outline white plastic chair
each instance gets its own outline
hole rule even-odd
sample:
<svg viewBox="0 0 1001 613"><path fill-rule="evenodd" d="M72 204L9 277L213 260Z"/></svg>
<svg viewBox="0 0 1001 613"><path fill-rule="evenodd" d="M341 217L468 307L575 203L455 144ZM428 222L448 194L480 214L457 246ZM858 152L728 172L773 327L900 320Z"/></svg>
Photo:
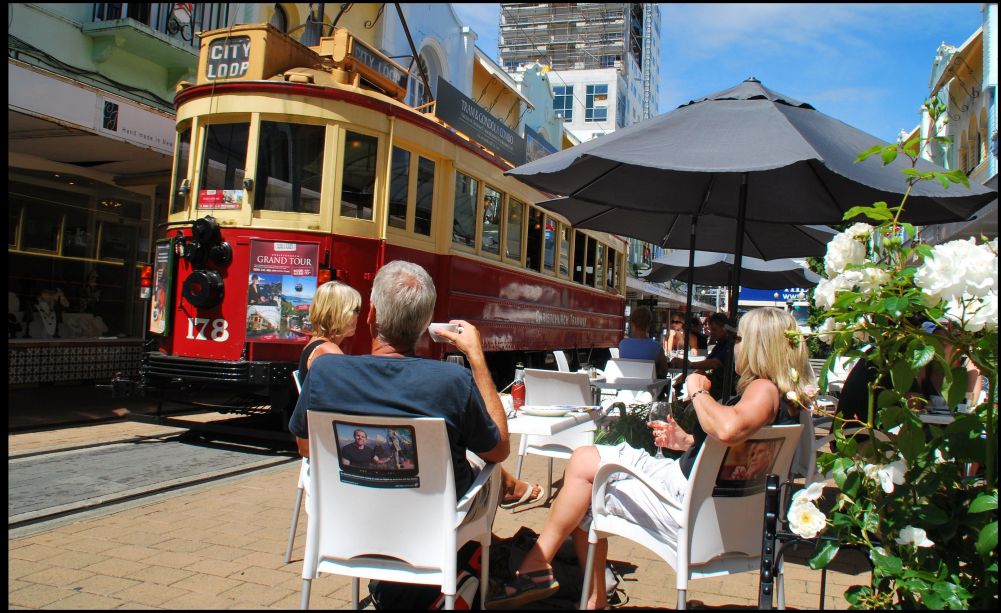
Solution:
<svg viewBox="0 0 1001 613"><path fill-rule="evenodd" d="M450 448L443 418L408 418L342 414L326 411L308 410L307 414L311 454L309 477L310 490L307 540L303 566L302 609L308 608L311 581L321 572L351 576L354 608L358 608L360 578L442 586L446 609L454 609L457 584L457 550L472 539L481 543L480 599L486 602L489 573L491 529L501 491L501 473L496 464L486 464L462 498L457 501ZM339 450L343 442L334 435L336 426L352 429L413 428L414 476L402 485L391 469L382 476L361 478L339 462Z"/></svg>
<svg viewBox="0 0 1001 613"><path fill-rule="evenodd" d="M622 536L646 547L667 562L676 571L677 609L685 609L688 580L755 570L759 569L763 536L760 524L750 524L748 518L763 517L764 501L764 483L743 493L728 492L729 495L714 495L717 479L728 447L711 437L706 440L695 461L683 500L679 503L656 482L627 466L611 463L603 465L596 474L592 492L592 518L580 608L586 608L594 559L594 548L599 539L615 535ZM676 542L656 530L607 513L605 506L605 492L611 476L623 471L638 479L667 506L679 525ZM751 437L751 441L777 439L782 443L769 472L778 474L783 481L788 475L791 462L802 429L802 425L767 426Z"/></svg>
<svg viewBox="0 0 1001 613"><path fill-rule="evenodd" d="M564 352L559 350L553 351L553 352L557 365L558 371L563 372L570 372L568 360Z"/></svg>
<svg viewBox="0 0 1001 613"><path fill-rule="evenodd" d="M613 348L609 348L610 356L613 359L618 359L619 357L619 348L617 347L611 347Z"/></svg>
<svg viewBox="0 0 1001 613"><path fill-rule="evenodd" d="M568 404L589 406L593 404L588 373L574 373L533 369L525 369L526 405L555 405ZM520 479L524 457L527 453L548 457L548 468L547 495L552 495L553 469L553 458L568 459L576 448L593 444L597 425L593 420L578 425L553 435L522 435L520 438L515 477Z"/></svg>
<svg viewBox="0 0 1001 613"><path fill-rule="evenodd" d="M291 561L291 557L297 525L302 505L304 491L308 495L308 480L309 462L308 458L303 457L301 462L296 494L292 514L291 523L287 547L285 555L285 563L287 564ZM292 371L292 379L295 385L297 393L301 395L301 382L299 378L299 370Z"/></svg>
<svg viewBox="0 0 1001 613"><path fill-rule="evenodd" d="M652 381L656 378L656 370L655 361L617 358L608 360L604 370L604 377L607 383L613 383L620 378L641 379ZM649 392L626 390L608 390L604 393L612 397L616 400L628 404L638 402L648 402L655 400Z"/></svg>

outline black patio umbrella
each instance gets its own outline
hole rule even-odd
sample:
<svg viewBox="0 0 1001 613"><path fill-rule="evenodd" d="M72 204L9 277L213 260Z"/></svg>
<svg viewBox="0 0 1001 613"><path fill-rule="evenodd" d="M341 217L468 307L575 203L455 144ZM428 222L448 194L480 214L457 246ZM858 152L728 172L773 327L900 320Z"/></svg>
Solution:
<svg viewBox="0 0 1001 613"><path fill-rule="evenodd" d="M541 207L557 213L564 217L575 227L629 236L667 248L689 250L691 246L690 241L691 215L642 211L621 212L611 215L597 215L608 207L572 198L560 198L539 203ZM768 260L793 257L824 256L829 242L838 231L824 225L802 225L747 221L744 226L743 256ZM733 253L734 239L737 229L737 219L710 215L702 215L697 222L697 234L694 247L699 251Z"/></svg>
<svg viewBox="0 0 1001 613"><path fill-rule="evenodd" d="M665 114L509 170L509 174L538 189L606 207L583 222L597 229L599 220L645 212L691 215L690 251L694 251L697 221L704 214L736 218L734 277L730 290L731 317L735 316L743 253L744 225L748 220L796 224L831 224L843 222L843 213L852 207L882 201L896 205L907 188L900 171L910 164L901 156L885 167L876 155L856 165L859 153L886 142L817 111L813 107L767 88L752 77L737 86L691 102ZM963 220L996 197L996 192L977 185L944 187L935 181L925 181L913 185L901 220L920 225ZM943 170L919 159L916 170ZM635 236L643 231L637 226L622 235Z"/></svg>
<svg viewBox="0 0 1001 613"><path fill-rule="evenodd" d="M690 253L683 251L675 251L654 260L652 269L643 279L656 283L674 280L703 285L729 286L733 272L734 256L730 254L696 251L694 259L694 269L689 268ZM802 288L815 286L820 280L820 276L811 271L798 261L786 258L770 260L764 260L746 256L742 260L741 286L755 289L770 289L796 287Z"/></svg>
<svg viewBox="0 0 1001 613"><path fill-rule="evenodd" d="M902 157L884 167L878 155L856 164L858 153L886 142L815 110L812 106L769 89L753 78L731 88L683 105L673 111L509 170L509 174L536 188L604 207L582 222L597 229L603 219L625 236L641 236L645 219L640 215L630 231L620 229L627 222L617 217L645 213L689 214L695 223L705 213L737 219L733 295L739 283L744 234L742 224L751 221L803 224L841 224L845 210L879 201L897 205L906 187L900 170L911 165ZM915 184L901 220L920 225L963 220L997 196L996 192L977 185L953 185L947 190L934 180ZM920 159L916 170L943 170ZM737 307L734 294L731 305L733 315Z"/></svg>

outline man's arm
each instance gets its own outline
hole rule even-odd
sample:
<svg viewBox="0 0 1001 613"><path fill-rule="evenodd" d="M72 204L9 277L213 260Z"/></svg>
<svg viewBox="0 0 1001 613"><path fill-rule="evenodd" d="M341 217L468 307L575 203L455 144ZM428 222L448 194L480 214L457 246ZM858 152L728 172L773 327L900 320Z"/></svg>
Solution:
<svg viewBox="0 0 1001 613"><path fill-rule="evenodd" d="M476 454L490 463L502 463L510 454L510 446L506 415L498 393L495 388L483 354L479 331L465 320L452 320L448 323L461 325L462 333L454 333L446 329L439 330L437 333L448 340L464 353L469 364L474 381L481 396L488 414L499 430L499 442L492 450Z"/></svg>

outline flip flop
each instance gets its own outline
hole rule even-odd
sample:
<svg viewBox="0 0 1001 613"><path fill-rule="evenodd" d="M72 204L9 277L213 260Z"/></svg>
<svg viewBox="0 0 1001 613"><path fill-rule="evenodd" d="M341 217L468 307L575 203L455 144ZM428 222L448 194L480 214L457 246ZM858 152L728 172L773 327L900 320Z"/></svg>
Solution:
<svg viewBox="0 0 1001 613"><path fill-rule="evenodd" d="M505 584L502 589L510 587L516 591L512 594L489 600L487 608L492 609L506 609L520 607L533 602L547 598L559 591L559 584L555 579L552 568L516 574L513 583ZM551 580L544 582L537 582L531 579L535 577L547 577Z"/></svg>
<svg viewBox="0 0 1001 613"><path fill-rule="evenodd" d="M507 502L503 502L498 506L503 509L512 509L522 505L535 503L545 499L546 497L546 490L539 484L529 484L525 482L527 486L525 491L519 499ZM535 488L538 488L539 494L532 498L532 493Z"/></svg>

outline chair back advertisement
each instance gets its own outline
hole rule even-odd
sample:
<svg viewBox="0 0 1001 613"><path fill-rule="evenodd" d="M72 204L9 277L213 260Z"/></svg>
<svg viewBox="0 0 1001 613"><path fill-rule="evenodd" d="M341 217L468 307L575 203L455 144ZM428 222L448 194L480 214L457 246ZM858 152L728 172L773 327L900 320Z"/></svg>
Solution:
<svg viewBox="0 0 1001 613"><path fill-rule="evenodd" d="M333 425L342 482L366 487L385 488L416 488L420 486L416 436L413 426L387 426L334 421Z"/></svg>
<svg viewBox="0 0 1001 613"><path fill-rule="evenodd" d="M741 497L755 494L765 491L765 477L772 471L783 442L781 438L754 438L728 448L721 464L713 491L713 497Z"/></svg>

